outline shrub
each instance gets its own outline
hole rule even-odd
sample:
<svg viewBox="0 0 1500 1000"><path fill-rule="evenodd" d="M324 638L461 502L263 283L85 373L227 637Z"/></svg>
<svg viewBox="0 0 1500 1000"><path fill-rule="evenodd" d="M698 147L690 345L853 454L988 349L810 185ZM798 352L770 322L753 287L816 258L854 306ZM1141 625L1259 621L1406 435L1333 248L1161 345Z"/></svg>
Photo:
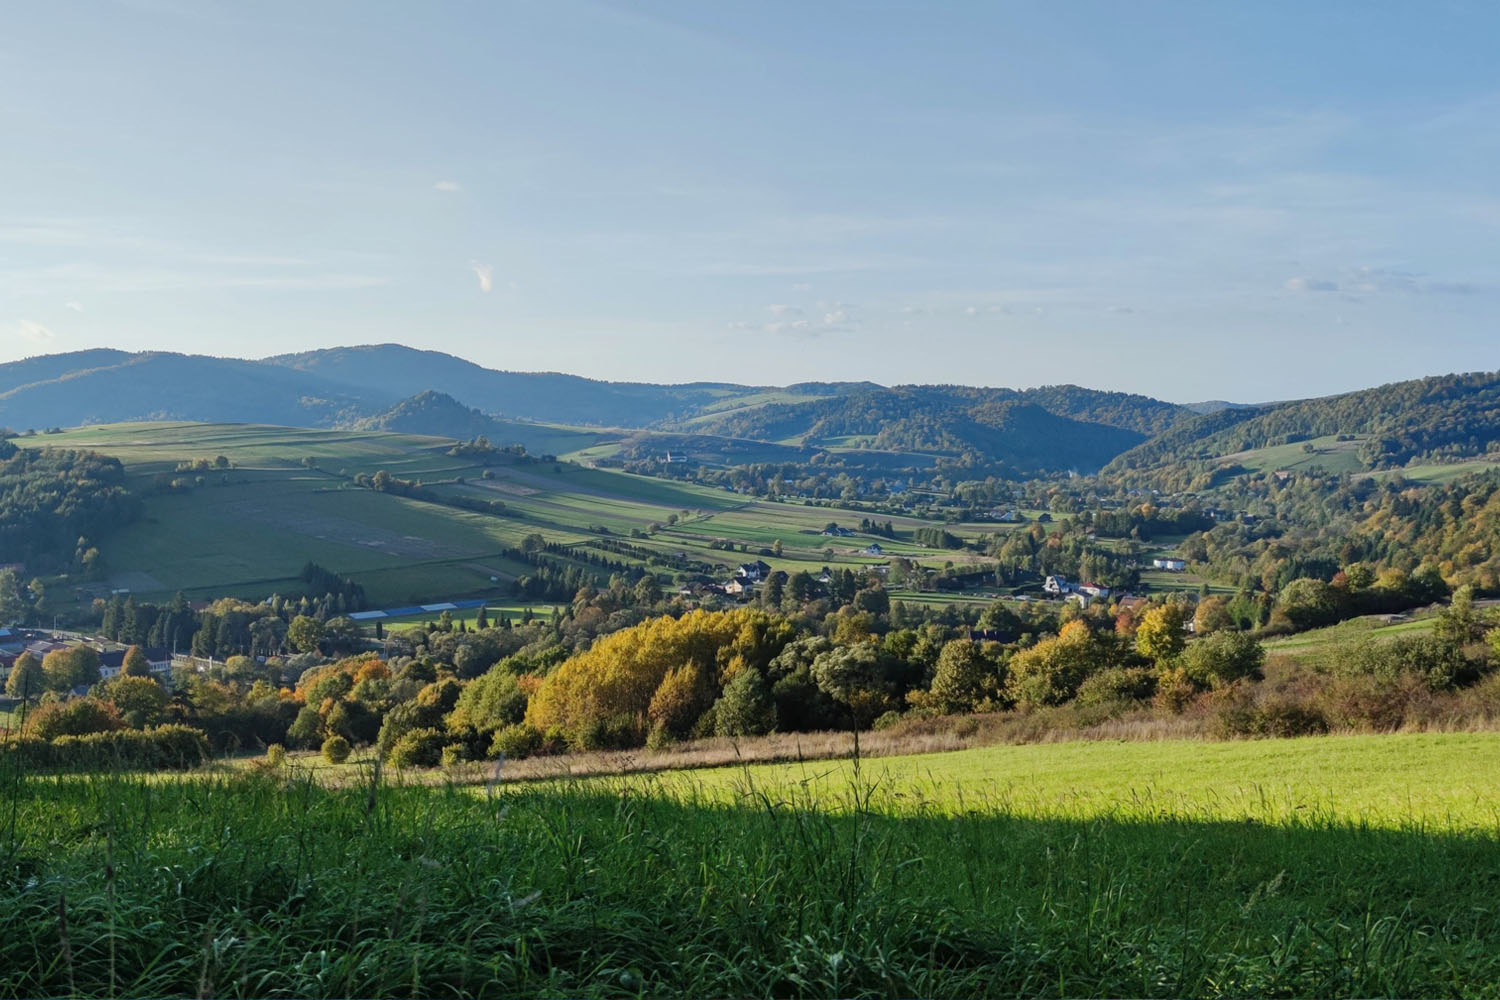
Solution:
<svg viewBox="0 0 1500 1000"><path fill-rule="evenodd" d="M1188 645L1181 658L1183 667L1194 683L1204 687L1220 687L1241 678L1260 678L1266 654L1260 644L1248 633L1230 630L1222 630L1196 640Z"/></svg>
<svg viewBox="0 0 1500 1000"><path fill-rule="evenodd" d="M279 744L273 744L267 747L265 758L266 767L278 769L286 763L286 751L285 747Z"/></svg>
<svg viewBox="0 0 1500 1000"><path fill-rule="evenodd" d="M62 736L80 736L125 728L125 723L116 705L90 697L44 704L31 715L26 724L29 734L39 739L49 740Z"/></svg>
<svg viewBox="0 0 1500 1000"><path fill-rule="evenodd" d="M1294 698L1276 697L1259 702L1246 698L1231 699L1220 708L1215 717L1216 727L1220 735L1225 737L1280 738L1323 734L1329 732L1328 720L1317 707Z"/></svg>
<svg viewBox="0 0 1500 1000"><path fill-rule="evenodd" d="M541 749L543 742L543 734L531 726L517 723L499 730L495 733L490 749L490 757L497 757L501 755L513 759L523 759L536 753Z"/></svg>
<svg viewBox="0 0 1500 1000"><path fill-rule="evenodd" d="M389 754L389 762L398 767L435 767L441 763L445 739L444 735L437 730L428 728L410 730L397 739Z"/></svg>
<svg viewBox="0 0 1500 1000"><path fill-rule="evenodd" d="M329 763L337 765L347 761L351 753L351 746L348 740L342 736L336 734L327 738L322 745L322 755Z"/></svg>
<svg viewBox="0 0 1500 1000"><path fill-rule="evenodd" d="M658 723L653 725L648 733L645 744L645 749L655 752L666 750L678 742L677 738L663 725Z"/></svg>
<svg viewBox="0 0 1500 1000"><path fill-rule="evenodd" d="M467 748L462 744L450 744L443 747L441 753L441 764L445 767L454 767L468 760Z"/></svg>
<svg viewBox="0 0 1500 1000"><path fill-rule="evenodd" d="M717 736L739 736L762 735L772 731L776 724L776 708L764 679L758 670L745 666L730 680L714 707L714 729Z"/></svg>
<svg viewBox="0 0 1500 1000"><path fill-rule="evenodd" d="M1404 674L1419 676L1431 691L1439 691L1472 684L1480 678L1479 666L1468 658L1461 647L1431 635L1404 636L1384 641L1369 640L1355 647L1340 664L1341 673L1372 676L1378 680L1391 681Z"/></svg>
<svg viewBox="0 0 1500 1000"><path fill-rule="evenodd" d="M1199 688L1181 666L1162 671L1157 681L1154 703L1157 707L1174 714L1181 714L1195 700L1199 693Z"/></svg>
<svg viewBox="0 0 1500 1000"><path fill-rule="evenodd" d="M146 730L117 730L79 735L65 735L51 741L26 736L0 745L0 750L27 768L96 770L121 768L151 770L186 769L201 765L211 759L212 751L205 736L200 730L180 725L168 725Z"/></svg>
<svg viewBox="0 0 1500 1000"><path fill-rule="evenodd" d="M1123 706L1133 702L1151 698L1157 689L1157 676L1151 668L1109 668L1087 678L1079 687L1076 701L1082 707L1098 707Z"/></svg>

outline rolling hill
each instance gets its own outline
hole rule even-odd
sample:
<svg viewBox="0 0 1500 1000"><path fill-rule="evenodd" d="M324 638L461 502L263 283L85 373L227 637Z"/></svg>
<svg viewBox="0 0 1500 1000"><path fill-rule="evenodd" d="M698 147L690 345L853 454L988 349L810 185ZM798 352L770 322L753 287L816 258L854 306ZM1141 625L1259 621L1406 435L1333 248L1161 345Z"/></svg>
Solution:
<svg viewBox="0 0 1500 1000"><path fill-rule="evenodd" d="M1500 439L1500 373L1469 373L1422 378L1326 397L1252 408L1224 409L1193 418L1115 458L1104 470L1105 474L1146 471L1190 463L1209 464L1255 452L1320 438L1342 438L1354 454L1354 467L1365 470L1397 468L1414 461L1450 461L1490 454Z"/></svg>
<svg viewBox="0 0 1500 1000"><path fill-rule="evenodd" d="M602 382L565 374L498 372L446 354L388 344L315 351L252 361L158 352L136 354L107 350L35 358L0 366L0 425L18 430L146 420L181 420L396 430L466 439L482 435L499 444L522 443L535 453L562 454L616 441L627 458L687 447L711 462L805 461L818 451L841 452L846 465L924 465L939 457L960 457L1022 473L1098 468L1120 453L1192 416L1185 408L1145 397L1058 385L1023 391L945 386L883 387L865 382L808 382L779 388L707 382L677 385Z"/></svg>

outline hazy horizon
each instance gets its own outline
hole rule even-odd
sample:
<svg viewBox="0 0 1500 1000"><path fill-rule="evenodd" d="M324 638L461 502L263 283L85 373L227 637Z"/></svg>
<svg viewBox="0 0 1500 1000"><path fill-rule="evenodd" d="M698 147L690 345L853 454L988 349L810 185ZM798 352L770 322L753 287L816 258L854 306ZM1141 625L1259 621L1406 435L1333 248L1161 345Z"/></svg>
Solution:
<svg viewBox="0 0 1500 1000"><path fill-rule="evenodd" d="M1465 2L1378 9L1359 4L959 6L771 3L742 8L661 2L256 5L103 0L76 6L28 5L0 13L0 116L16 155L0 160L0 362L97 346L249 357L384 341L451 353L492 368L637 382L1075 384L1181 401L1262 401L1326 395L1426 375L1500 368L1495 336L1500 195L1494 180L1500 75L1491 55L1500 9Z"/></svg>

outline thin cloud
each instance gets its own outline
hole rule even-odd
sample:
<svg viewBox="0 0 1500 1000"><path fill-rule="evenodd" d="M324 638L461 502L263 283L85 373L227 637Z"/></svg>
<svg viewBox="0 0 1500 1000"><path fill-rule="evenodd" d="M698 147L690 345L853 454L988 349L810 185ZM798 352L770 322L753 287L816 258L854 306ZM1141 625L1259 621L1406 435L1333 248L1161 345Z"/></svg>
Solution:
<svg viewBox="0 0 1500 1000"><path fill-rule="evenodd" d="M54 331L42 324L29 320L23 319L10 324L15 333L22 338L38 344L47 344L56 338Z"/></svg>
<svg viewBox="0 0 1500 1000"><path fill-rule="evenodd" d="M73 311L80 313L84 312L83 306L77 301L69 301L65 303L65 307Z"/></svg>
<svg viewBox="0 0 1500 1000"><path fill-rule="evenodd" d="M493 267L473 261L470 266L477 278L479 288L482 293L491 293L493 286Z"/></svg>
<svg viewBox="0 0 1500 1000"><path fill-rule="evenodd" d="M454 180L438 180L433 186L434 190L447 193L452 193L460 191L461 187L459 183Z"/></svg>
<svg viewBox="0 0 1500 1000"><path fill-rule="evenodd" d="M1283 286L1287 291L1296 293L1305 292L1334 292L1339 290L1339 283L1327 280L1311 278L1303 276L1299 276L1288 279Z"/></svg>

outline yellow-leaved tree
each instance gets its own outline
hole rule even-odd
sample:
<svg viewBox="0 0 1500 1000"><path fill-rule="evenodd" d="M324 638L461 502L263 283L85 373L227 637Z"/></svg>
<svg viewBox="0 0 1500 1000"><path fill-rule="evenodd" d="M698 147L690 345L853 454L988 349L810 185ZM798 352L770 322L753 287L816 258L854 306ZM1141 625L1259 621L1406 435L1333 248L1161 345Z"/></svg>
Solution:
<svg viewBox="0 0 1500 1000"><path fill-rule="evenodd" d="M542 733L559 732L575 747L606 745L641 745L652 722L683 735L720 694L727 677L744 668L762 670L796 634L789 625L753 608L725 612L694 611L677 620L670 617L655 618L602 638L591 648L564 661L542 683L528 704L525 723Z"/></svg>

